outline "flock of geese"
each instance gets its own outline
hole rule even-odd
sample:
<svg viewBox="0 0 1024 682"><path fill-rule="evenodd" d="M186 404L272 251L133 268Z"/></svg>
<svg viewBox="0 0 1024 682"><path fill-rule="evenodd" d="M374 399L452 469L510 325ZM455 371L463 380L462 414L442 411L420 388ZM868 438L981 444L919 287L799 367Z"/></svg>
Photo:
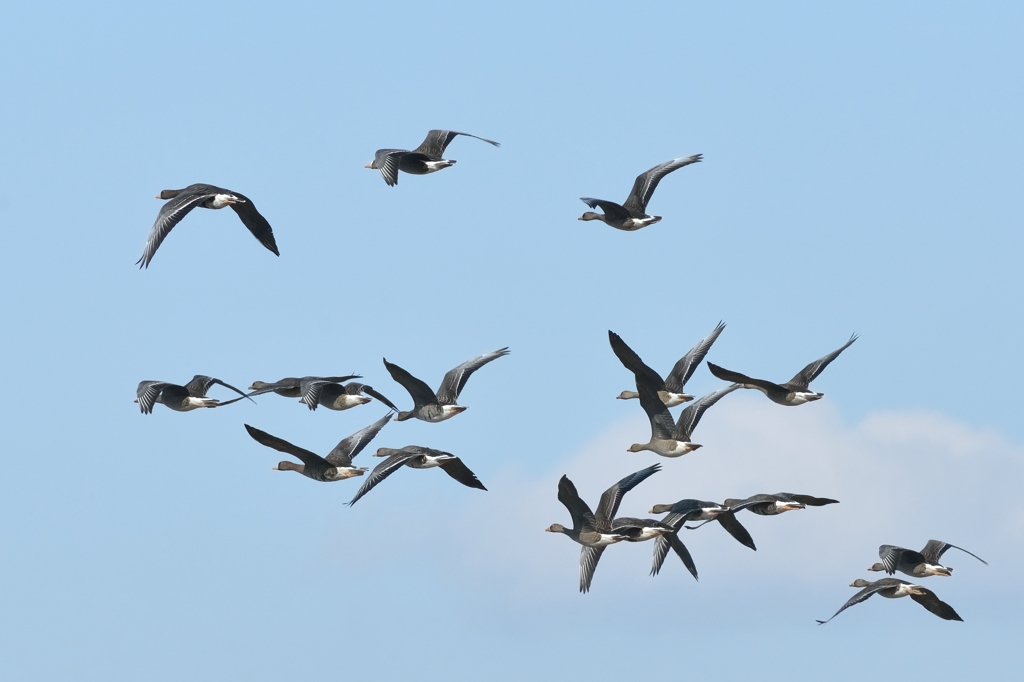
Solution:
<svg viewBox="0 0 1024 682"><path fill-rule="evenodd" d="M457 401L471 374L511 351L505 347L464 362L446 373L437 391L401 367L384 359L383 363L390 376L410 394L412 409L402 410L371 386L355 381L361 375L288 377L275 382L253 381L247 393L214 377L198 375L184 385L148 380L138 383L136 400L143 414L150 414L158 403L178 412L220 407L268 393L297 399L309 409L345 410L377 400L389 409L386 415L342 440L324 457L247 424L244 428L256 442L298 459L281 461L275 470L296 472L322 483L366 475L362 484L348 504L352 505L401 467L425 469L438 467L463 486L487 490L459 456L416 444L397 449L380 447L374 455L384 459L372 469L353 466L353 461L391 420L398 422L413 418L432 423L449 419L468 409ZM563 534L580 544L579 590L589 592L599 560L607 547L620 542L654 541L651 575L658 575L671 548L695 579L699 576L693 558L678 534L684 528L694 530L714 520L742 545L756 551L753 538L736 517L741 510L764 516L837 503L834 499L782 492L714 502L692 499L653 505L648 514L666 515L659 519L616 516L624 495L663 467L658 463L624 477L602 493L595 512L584 502L570 478L561 476L557 496L570 514L571 528L555 522L545 530ZM624 400L638 399L651 424L649 442L629 445L628 452L649 451L669 459L684 456L702 447L692 436L704 412L737 389L755 389L779 405L796 406L821 399L824 394L811 390L810 385L830 363L858 339L854 334L842 347L807 365L785 384L759 379L707 362L711 375L730 384L695 400L684 388L726 326L721 323L677 362L664 380L617 334L609 330L609 343L617 359L634 376L636 391L624 390L617 398ZM257 240L278 257L280 253L270 223L242 193L199 182L179 190L164 190L156 197L164 201L137 265L147 269L166 236L192 209L230 207ZM668 160L640 174L623 204L587 197L580 199L590 208L578 220L599 221L623 231L636 231L663 219L647 213L647 206L660 181L669 173L702 160L702 154ZM366 168L377 169L388 186L397 186L400 172L423 176L453 166L457 161L443 158L448 145L460 134L500 147L498 142L456 131L431 130L416 150L380 149ZM958 549L985 563L980 557L948 543L931 539L920 552L887 544L879 548L880 561L867 570L919 577L950 576L953 569L938 563L948 548ZM870 582L859 578L850 586L862 588L828 620L877 593L886 598L909 597L945 620L962 620L955 610L926 588L892 577ZM239 395L224 401L206 395L217 384ZM689 403L674 419L669 408Z"/></svg>

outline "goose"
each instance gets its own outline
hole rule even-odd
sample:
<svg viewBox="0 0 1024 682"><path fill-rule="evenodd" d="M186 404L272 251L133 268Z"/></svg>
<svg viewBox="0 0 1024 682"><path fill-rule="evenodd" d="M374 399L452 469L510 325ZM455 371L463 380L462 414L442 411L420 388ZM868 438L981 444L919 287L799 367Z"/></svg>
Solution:
<svg viewBox="0 0 1024 682"><path fill-rule="evenodd" d="M775 403L786 406L794 406L818 400L825 394L809 390L809 385L836 357L857 340L857 334L853 334L847 343L837 350L809 364L788 382L780 385L769 381L752 378L742 374L725 369L708 361L708 366L712 374L720 379L736 383L743 388L759 390Z"/></svg>
<svg viewBox="0 0 1024 682"><path fill-rule="evenodd" d="M343 439L325 458L246 424L244 426L250 436L260 444L291 455L301 460L301 464L282 460L274 469L280 471L295 471L311 479L322 482L331 482L362 475L369 469L352 466L352 461L390 420L394 414L390 412L383 418Z"/></svg>
<svg viewBox="0 0 1024 682"><path fill-rule="evenodd" d="M727 513L727 508L714 502L692 499L684 499L672 504L658 504L653 506L649 513L656 514L669 513L661 522L678 531L687 521L705 521L718 520L720 524L732 537L745 546L756 551L756 547L748 531L733 515ZM676 537L674 543L672 536L667 534L656 539L654 548L651 575L657 575L660 571L670 547L675 551L694 578L698 579L697 571L689 554L682 542Z"/></svg>
<svg viewBox="0 0 1024 682"><path fill-rule="evenodd" d="M303 395L300 402L308 406L310 410L315 410L319 404L331 410L341 411L370 402L372 396L397 413L399 409L388 399L368 385L352 382L344 385L334 382L313 379L302 381L301 388Z"/></svg>
<svg viewBox="0 0 1024 682"><path fill-rule="evenodd" d="M251 396L272 392L290 398L300 398L305 394L302 388L303 382L324 381L322 382L342 383L353 379L362 378L360 374L334 377L320 377L308 376L300 378L292 377L286 377L276 382L269 382L256 381L251 384L249 388Z"/></svg>
<svg viewBox="0 0 1024 682"><path fill-rule="evenodd" d="M198 183L179 190L164 190L156 197L167 202L161 207L146 244L143 254L137 263L142 268L147 268L162 242L173 228L194 208L220 209L230 206L253 235L266 248L279 257L279 251L270 224L258 211L250 199L240 193L206 184Z"/></svg>
<svg viewBox="0 0 1024 682"><path fill-rule="evenodd" d="M442 157L447 147L456 136L462 135L484 141L496 147L500 147L500 143L470 134L453 131L435 129L429 131L426 137L419 147L411 151L399 149L380 149L376 151L374 160L364 167L378 170L386 183L391 187L398 184L398 171L419 175L432 173L454 165L457 161L443 159Z"/></svg>
<svg viewBox="0 0 1024 682"><path fill-rule="evenodd" d="M210 408L227 405L249 397L238 389L218 379L204 375L195 375L192 380L183 386L161 381L144 380L139 383L135 402L139 404L140 410L143 414L151 414L156 403L160 403L176 411L185 412L201 408ZM238 393L241 397L222 402L217 399L207 397L208 391L216 383Z"/></svg>
<svg viewBox="0 0 1024 682"><path fill-rule="evenodd" d="M463 363L446 373L440 387L435 394L425 382L413 376L402 368L384 359L384 364L394 380L400 384L408 391L414 402L414 408L409 411L399 411L395 421L403 421L413 417L428 422L439 422L450 418L466 410L466 407L457 405L457 400L469 377L477 370L486 364L511 352L507 347L483 355Z"/></svg>
<svg viewBox="0 0 1024 682"><path fill-rule="evenodd" d="M964 549L943 541L929 540L923 549L919 552L892 545L883 545L879 547L879 556L883 562L873 564L867 571L884 571L892 576L896 571L915 577L942 576L951 576L952 568L941 565L939 561L943 554L950 548L957 549L970 555L988 566L988 563L976 555Z"/></svg>
<svg viewBox="0 0 1024 682"><path fill-rule="evenodd" d="M827 620L817 620L819 625L825 624L847 608L866 600L876 593L887 598L899 598L908 596L938 617L947 620L964 621L950 605L942 601L931 591L927 589L902 580L891 578L884 578L877 581L871 582L861 579L856 580L849 586L863 588L843 605L834 615Z"/></svg>
<svg viewBox="0 0 1024 682"><path fill-rule="evenodd" d="M545 528L546 532L562 533L583 546L580 557L580 592L585 593L589 591L596 566L605 547L630 538L638 538L644 531L631 523L613 529L613 520L624 495L641 482L661 469L661 464L655 464L621 479L602 494L595 513L580 497L574 484L565 474L558 483L558 499L569 511L573 525L571 529L557 523Z"/></svg>
<svg viewBox="0 0 1024 682"><path fill-rule="evenodd" d="M599 220L614 228L626 231L635 231L660 221L663 217L647 215L646 207L659 183L664 176L678 169L702 161L702 153L691 156L672 159L660 164L637 176L630 194L622 205L610 201L585 197L580 199L591 208L601 208L604 214L587 211L577 220L588 221Z"/></svg>
<svg viewBox="0 0 1024 682"><path fill-rule="evenodd" d="M652 433L650 440L645 444L633 444L628 448L628 452L638 452L648 450L665 457L681 457L703 446L691 441L693 432L705 411L725 396L738 388L735 384L711 393L692 403L682 410L678 419L674 424L668 409L651 386L645 382L637 380L641 405L649 417Z"/></svg>
<svg viewBox="0 0 1024 682"><path fill-rule="evenodd" d="M623 364L633 368L634 373L642 373L649 378L649 383L658 386L658 396L667 407L674 407L685 402L692 401L695 397L684 392L685 385L726 326L720 321L714 330L677 361L666 379L662 379L660 375L644 363L621 338L615 335L619 340L617 354L621 352L629 361L623 360ZM640 398L637 391L622 391L617 399L625 400ZM610 339L614 333L609 331Z"/></svg>
<svg viewBox="0 0 1024 682"><path fill-rule="evenodd" d="M361 486L353 498L348 504L352 506L363 496L399 468L405 466L416 469L426 469L439 467L452 478L465 486L482 490L487 490L474 473L457 457L447 452L425 447L410 445L400 449L386 448L379 448L374 456L387 458L376 466Z"/></svg>

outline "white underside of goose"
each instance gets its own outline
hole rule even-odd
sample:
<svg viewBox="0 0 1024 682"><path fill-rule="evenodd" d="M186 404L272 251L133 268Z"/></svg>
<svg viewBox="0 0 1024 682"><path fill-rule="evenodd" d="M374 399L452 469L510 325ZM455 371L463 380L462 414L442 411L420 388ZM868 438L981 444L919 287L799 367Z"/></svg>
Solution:
<svg viewBox="0 0 1024 682"><path fill-rule="evenodd" d="M426 170L426 174L432 173L454 165L457 162L453 160L441 160L439 161L425 161L424 163Z"/></svg>
<svg viewBox="0 0 1024 682"><path fill-rule="evenodd" d="M329 409L339 411L344 410L370 402L371 398L360 395L355 395L343 394L329 404L323 405Z"/></svg>
<svg viewBox="0 0 1024 682"><path fill-rule="evenodd" d="M182 411L189 411L200 408L211 408L217 406L219 400L212 398L200 398L189 396L181 408Z"/></svg>

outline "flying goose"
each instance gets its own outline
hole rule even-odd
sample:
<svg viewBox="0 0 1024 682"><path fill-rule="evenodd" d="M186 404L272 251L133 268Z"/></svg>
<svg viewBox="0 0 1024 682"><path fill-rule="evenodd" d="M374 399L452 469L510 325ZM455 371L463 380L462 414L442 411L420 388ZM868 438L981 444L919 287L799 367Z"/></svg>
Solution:
<svg viewBox="0 0 1024 682"><path fill-rule="evenodd" d="M300 378L292 377L286 377L276 382L269 382L255 381L249 386L250 396L271 392L290 398L300 398L305 394L302 388L303 382L309 383L315 381L341 383L354 379L361 378L360 374L334 377L320 377L308 376Z"/></svg>
<svg viewBox="0 0 1024 682"><path fill-rule="evenodd" d="M613 520L624 495L644 480L661 469L660 464L655 464L625 477L610 487L602 494L595 514L580 497L572 481L563 474L558 485L558 499L569 511L573 525L571 529L555 522L545 531L561 533L583 546L580 557L580 592L585 593L589 591L597 563L606 546L632 537L637 538L643 533L642 528L631 524L613 528Z"/></svg>
<svg viewBox="0 0 1024 682"><path fill-rule="evenodd" d="M951 548L957 549L970 555L988 566L986 561L966 550L951 544L936 540L929 540L923 549L919 552L891 545L883 545L879 547L879 556L883 562L873 564L868 571L884 571L891 576L897 571L914 577L943 576L950 576L953 569L940 564L939 560L946 551Z"/></svg>
<svg viewBox="0 0 1024 682"><path fill-rule="evenodd" d="M674 423L668 409L655 392L646 382L638 381L638 386L641 405L649 417L652 433L650 440L647 444L633 444L628 448L628 452L638 452L648 450L665 457L677 457L685 455L701 447L701 444L691 442L692 434L705 411L726 395L737 389L738 385L732 385L709 394L690 404L681 412L678 420Z"/></svg>
<svg viewBox="0 0 1024 682"><path fill-rule="evenodd" d="M847 343L837 350L809 364L788 382L780 385L769 381L752 378L742 374L725 369L708 361L708 366L712 374L721 379L739 384L742 388L755 389L764 393L769 399L778 404L788 406L796 406L822 398L824 394L811 391L809 385L836 357L858 339L857 334L853 334Z"/></svg>
<svg viewBox="0 0 1024 682"><path fill-rule="evenodd" d="M646 207L658 184L664 176L678 169L702 161L702 153L691 156L676 158L660 164L637 176L630 194L622 205L610 201L584 197L580 199L590 207L602 209L603 214L587 211L578 219L585 221L599 220L617 229L628 231L638 230L661 220L662 216L651 216L646 213Z"/></svg>
<svg viewBox="0 0 1024 682"><path fill-rule="evenodd" d="M425 469L439 467L452 478L466 486L482 490L487 490L472 471L457 457L447 452L419 446L411 445L400 449L386 448L379 448L374 456L387 458L374 468L348 505L354 505L358 500L400 467L406 466L416 469Z"/></svg>
<svg viewBox="0 0 1024 682"><path fill-rule="evenodd" d="M331 410L341 411L370 402L372 396L397 413L399 409L388 399L368 385L353 382L343 385L335 382L313 379L302 381L301 388L303 395L300 402L308 406L310 410L315 410L319 404Z"/></svg>
<svg viewBox="0 0 1024 682"><path fill-rule="evenodd" d="M745 546L756 551L756 547L748 531L733 515L727 513L727 508L714 502L691 499L684 499L672 504L658 504L653 506L649 513L656 514L669 513L662 522L678 531L687 521L705 521L718 520L719 524L736 540ZM651 575L658 575L671 546L696 580L697 572L688 552L680 540L669 535L665 535L656 539L653 555Z"/></svg>
<svg viewBox="0 0 1024 682"><path fill-rule="evenodd" d="M168 201L161 208L147 241L143 254L137 263L142 268L147 268L158 248L174 226L178 224L191 210L197 207L212 209L219 209L230 206L253 235L267 249L279 256L279 251L270 224L258 211L250 199L240 193L210 185L198 183L179 190L163 190L156 198Z"/></svg>
<svg viewBox="0 0 1024 682"><path fill-rule="evenodd" d="M200 408L210 408L227 405L245 398L251 398L238 389L218 379L204 375L195 375L192 380L183 386L165 382L146 380L139 383L135 402L139 404L140 410L143 414L151 414L156 403L160 403L176 411L185 412ZM216 383L237 392L241 397L222 402L217 399L207 397L207 392Z"/></svg>
<svg viewBox="0 0 1024 682"><path fill-rule="evenodd" d="M374 160L364 167L378 170L385 181L390 187L398 184L398 171L419 175L432 173L454 165L457 161L443 159L442 157L447 147L456 136L462 135L484 141L496 147L501 145L497 142L466 133L436 129L429 131L426 137L419 147L411 151L399 149L380 149L376 151Z"/></svg>
<svg viewBox="0 0 1024 682"><path fill-rule="evenodd" d="M685 385L726 326L721 321L712 332L677 361L666 379L662 379L660 375L644 363L622 339L609 330L610 340L613 335L620 341L611 345L626 367L633 368L634 374L642 373L648 378L650 385L658 387L658 396L667 407L674 407L684 402L691 401L695 397L684 392ZM622 391L617 398L624 400L640 398L637 391Z"/></svg>
<svg viewBox="0 0 1024 682"><path fill-rule="evenodd" d="M949 620L964 621L950 605L942 601L930 590L898 579L890 578L884 578L877 581L871 582L861 579L856 580L849 586L863 589L846 602L834 615L827 620L818 620L819 625L825 624L847 608L864 601L876 593L887 598L898 598L909 596L929 611L942 619Z"/></svg>
<svg viewBox="0 0 1024 682"><path fill-rule="evenodd" d="M246 424L244 426L251 437L264 446L292 455L301 460L302 464L296 464L290 461L282 461L273 469L281 471L295 471L314 480L322 482L331 482L362 475L369 469L352 467L352 461L390 420L394 414L389 412L385 417L343 439L325 458Z"/></svg>
<svg viewBox="0 0 1024 682"><path fill-rule="evenodd" d="M413 376L402 368L383 359L384 364L395 381L399 383L408 391L414 402L414 408L409 411L399 411L395 421L403 421L413 417L429 422L445 421L468 408L457 405L457 400L469 377L477 370L486 364L511 352L507 347L483 355L463 363L446 373L440 387L435 394L425 382Z"/></svg>

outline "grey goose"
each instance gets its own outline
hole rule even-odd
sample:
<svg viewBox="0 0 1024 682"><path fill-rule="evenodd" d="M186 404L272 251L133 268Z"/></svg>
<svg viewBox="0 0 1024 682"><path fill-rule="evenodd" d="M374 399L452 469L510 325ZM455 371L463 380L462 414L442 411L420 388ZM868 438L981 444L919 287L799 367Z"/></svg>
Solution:
<svg viewBox="0 0 1024 682"><path fill-rule="evenodd" d="M730 498L724 501L722 511L715 519L728 530L734 524L738 524L735 518L736 513L743 510L747 510L757 515L772 516L789 511L806 508L806 506L822 506L838 503L837 500L784 492L773 494L759 494L743 499ZM749 547L756 549L750 535L744 529ZM690 531L707 524L706 520L696 526L686 526Z"/></svg>
<svg viewBox="0 0 1024 682"><path fill-rule="evenodd" d="M240 193L211 185L199 183L177 190L163 190L156 198L167 201L161 208L147 241L143 254L137 262L141 268L147 268L162 242L173 228L194 208L220 209L230 206L253 235L267 249L279 256L279 251L269 222L261 215L249 198Z"/></svg>
<svg viewBox="0 0 1024 682"><path fill-rule="evenodd" d="M720 379L736 383L743 388L759 390L775 403L787 406L796 406L822 398L824 394L809 390L809 385L836 357L858 339L857 334L853 334L847 343L835 351L809 364L798 373L787 383L779 384L764 380L752 378L743 374L725 369L708 361L708 366L712 374Z"/></svg>
<svg viewBox="0 0 1024 682"><path fill-rule="evenodd" d="M185 412L201 408L210 408L227 405L249 397L240 390L218 379L204 375L195 375L192 380L183 386L161 381L145 380L140 382L137 388L137 397L135 401L143 414L151 414L156 403L160 403L175 411ZM208 391L215 384L223 386L238 393L241 397L223 402L207 396Z"/></svg>
<svg viewBox="0 0 1024 682"><path fill-rule="evenodd" d="M414 402L412 410L399 412L396 421L403 421L413 417L428 422L438 422L446 420L467 409L457 404L457 400L466 383L471 375L486 364L511 352L507 347L483 355L463 363L446 373L439 388L436 393L423 381L413 376L406 370L384 359L384 364L394 380L403 386L409 393Z"/></svg>
<svg viewBox="0 0 1024 682"><path fill-rule="evenodd" d="M442 158L446 149L455 137L461 135L484 141L496 147L501 145L497 142L462 132L435 129L429 131L421 145L412 151L400 149L380 149L376 151L374 160L364 167L378 170L386 183L390 186L398 185L398 171L418 175L423 175L435 172L454 165L456 161Z"/></svg>
<svg viewBox="0 0 1024 682"><path fill-rule="evenodd" d="M410 445L400 449L386 448L379 448L374 456L386 458L372 470L348 505L353 505L363 496L401 467L405 466L416 469L440 468L452 478L465 486L482 490L487 490L474 473L463 463L461 459L450 453L422 446Z"/></svg>
<svg viewBox="0 0 1024 682"><path fill-rule="evenodd" d="M727 514L727 508L714 502L692 499L684 499L672 504L658 504L653 506L649 513L656 514L669 513L662 519L663 523L678 531L685 522L718 520L720 524L732 537L745 546L756 551L752 538L745 528L736 520L734 515ZM698 579L697 571L689 552L677 536L667 534L656 539L653 554L651 575L658 575L670 548L677 554L694 578Z"/></svg>
<svg viewBox="0 0 1024 682"><path fill-rule="evenodd" d="M325 458L249 425L244 425L250 436L260 444L298 458L303 463L299 464L289 461L282 461L273 469L281 471L295 471L311 479L322 482L331 482L362 475L368 470L353 466L352 461L390 420L394 414L390 412L383 418L343 439Z"/></svg>
<svg viewBox="0 0 1024 682"><path fill-rule="evenodd" d="M295 377L286 377L276 382L255 381L249 386L250 395L259 395L272 392L285 397L294 398L301 398L304 394L303 383L308 384L315 381L342 383L352 379L361 378L361 375L347 375L334 377L322 377L308 376L299 378Z"/></svg>
<svg viewBox="0 0 1024 682"><path fill-rule="evenodd" d="M571 528L555 523L546 528L546 532L562 533L583 546L580 557L580 592L585 593L589 591L597 563L605 547L621 541L639 537L644 531L642 527L627 523L617 528L613 528L613 520L624 495L644 480L661 469L659 463L626 476L610 487L602 494L595 512L581 499L574 484L565 474L558 483L558 499L568 510L573 524Z"/></svg>
<svg viewBox="0 0 1024 682"><path fill-rule="evenodd" d="M626 231L635 231L662 220L662 216L653 216L646 213L647 206L661 179L666 175L678 169L702 161L702 153L691 156L672 159L660 164L637 176L630 194L622 205L606 200L584 197L580 199L591 208L600 208L604 214L587 211L578 219L584 221L599 220L612 227Z"/></svg>
<svg viewBox="0 0 1024 682"><path fill-rule="evenodd" d="M668 408L693 400L694 396L684 393L685 385L726 326L720 321L712 332L699 342L677 361L665 379L643 362L635 352L618 337L620 342L616 353L629 358L629 363L622 362L633 369L635 374L642 373L648 378L650 384L657 387L659 397ZM639 392L626 390L620 393L618 399L626 400L639 398Z"/></svg>
<svg viewBox="0 0 1024 682"><path fill-rule="evenodd" d="M950 547L967 553L987 566L987 562L967 550L939 540L929 540L920 552L892 545L883 545L879 547L879 557L883 560L870 566L869 571L884 571L892 576L896 571L915 577L942 576L950 576L953 569L939 564L941 557Z"/></svg>
<svg viewBox="0 0 1024 682"><path fill-rule="evenodd" d="M843 605L833 616L826 620L817 620L819 626L827 623L840 613L851 606L858 604L866 600L876 593L886 598L899 598L908 596L935 615L945 620L964 621L950 605L940 600L931 590L895 578L884 578L877 581L871 582L861 579L856 580L849 586L863 588Z"/></svg>

